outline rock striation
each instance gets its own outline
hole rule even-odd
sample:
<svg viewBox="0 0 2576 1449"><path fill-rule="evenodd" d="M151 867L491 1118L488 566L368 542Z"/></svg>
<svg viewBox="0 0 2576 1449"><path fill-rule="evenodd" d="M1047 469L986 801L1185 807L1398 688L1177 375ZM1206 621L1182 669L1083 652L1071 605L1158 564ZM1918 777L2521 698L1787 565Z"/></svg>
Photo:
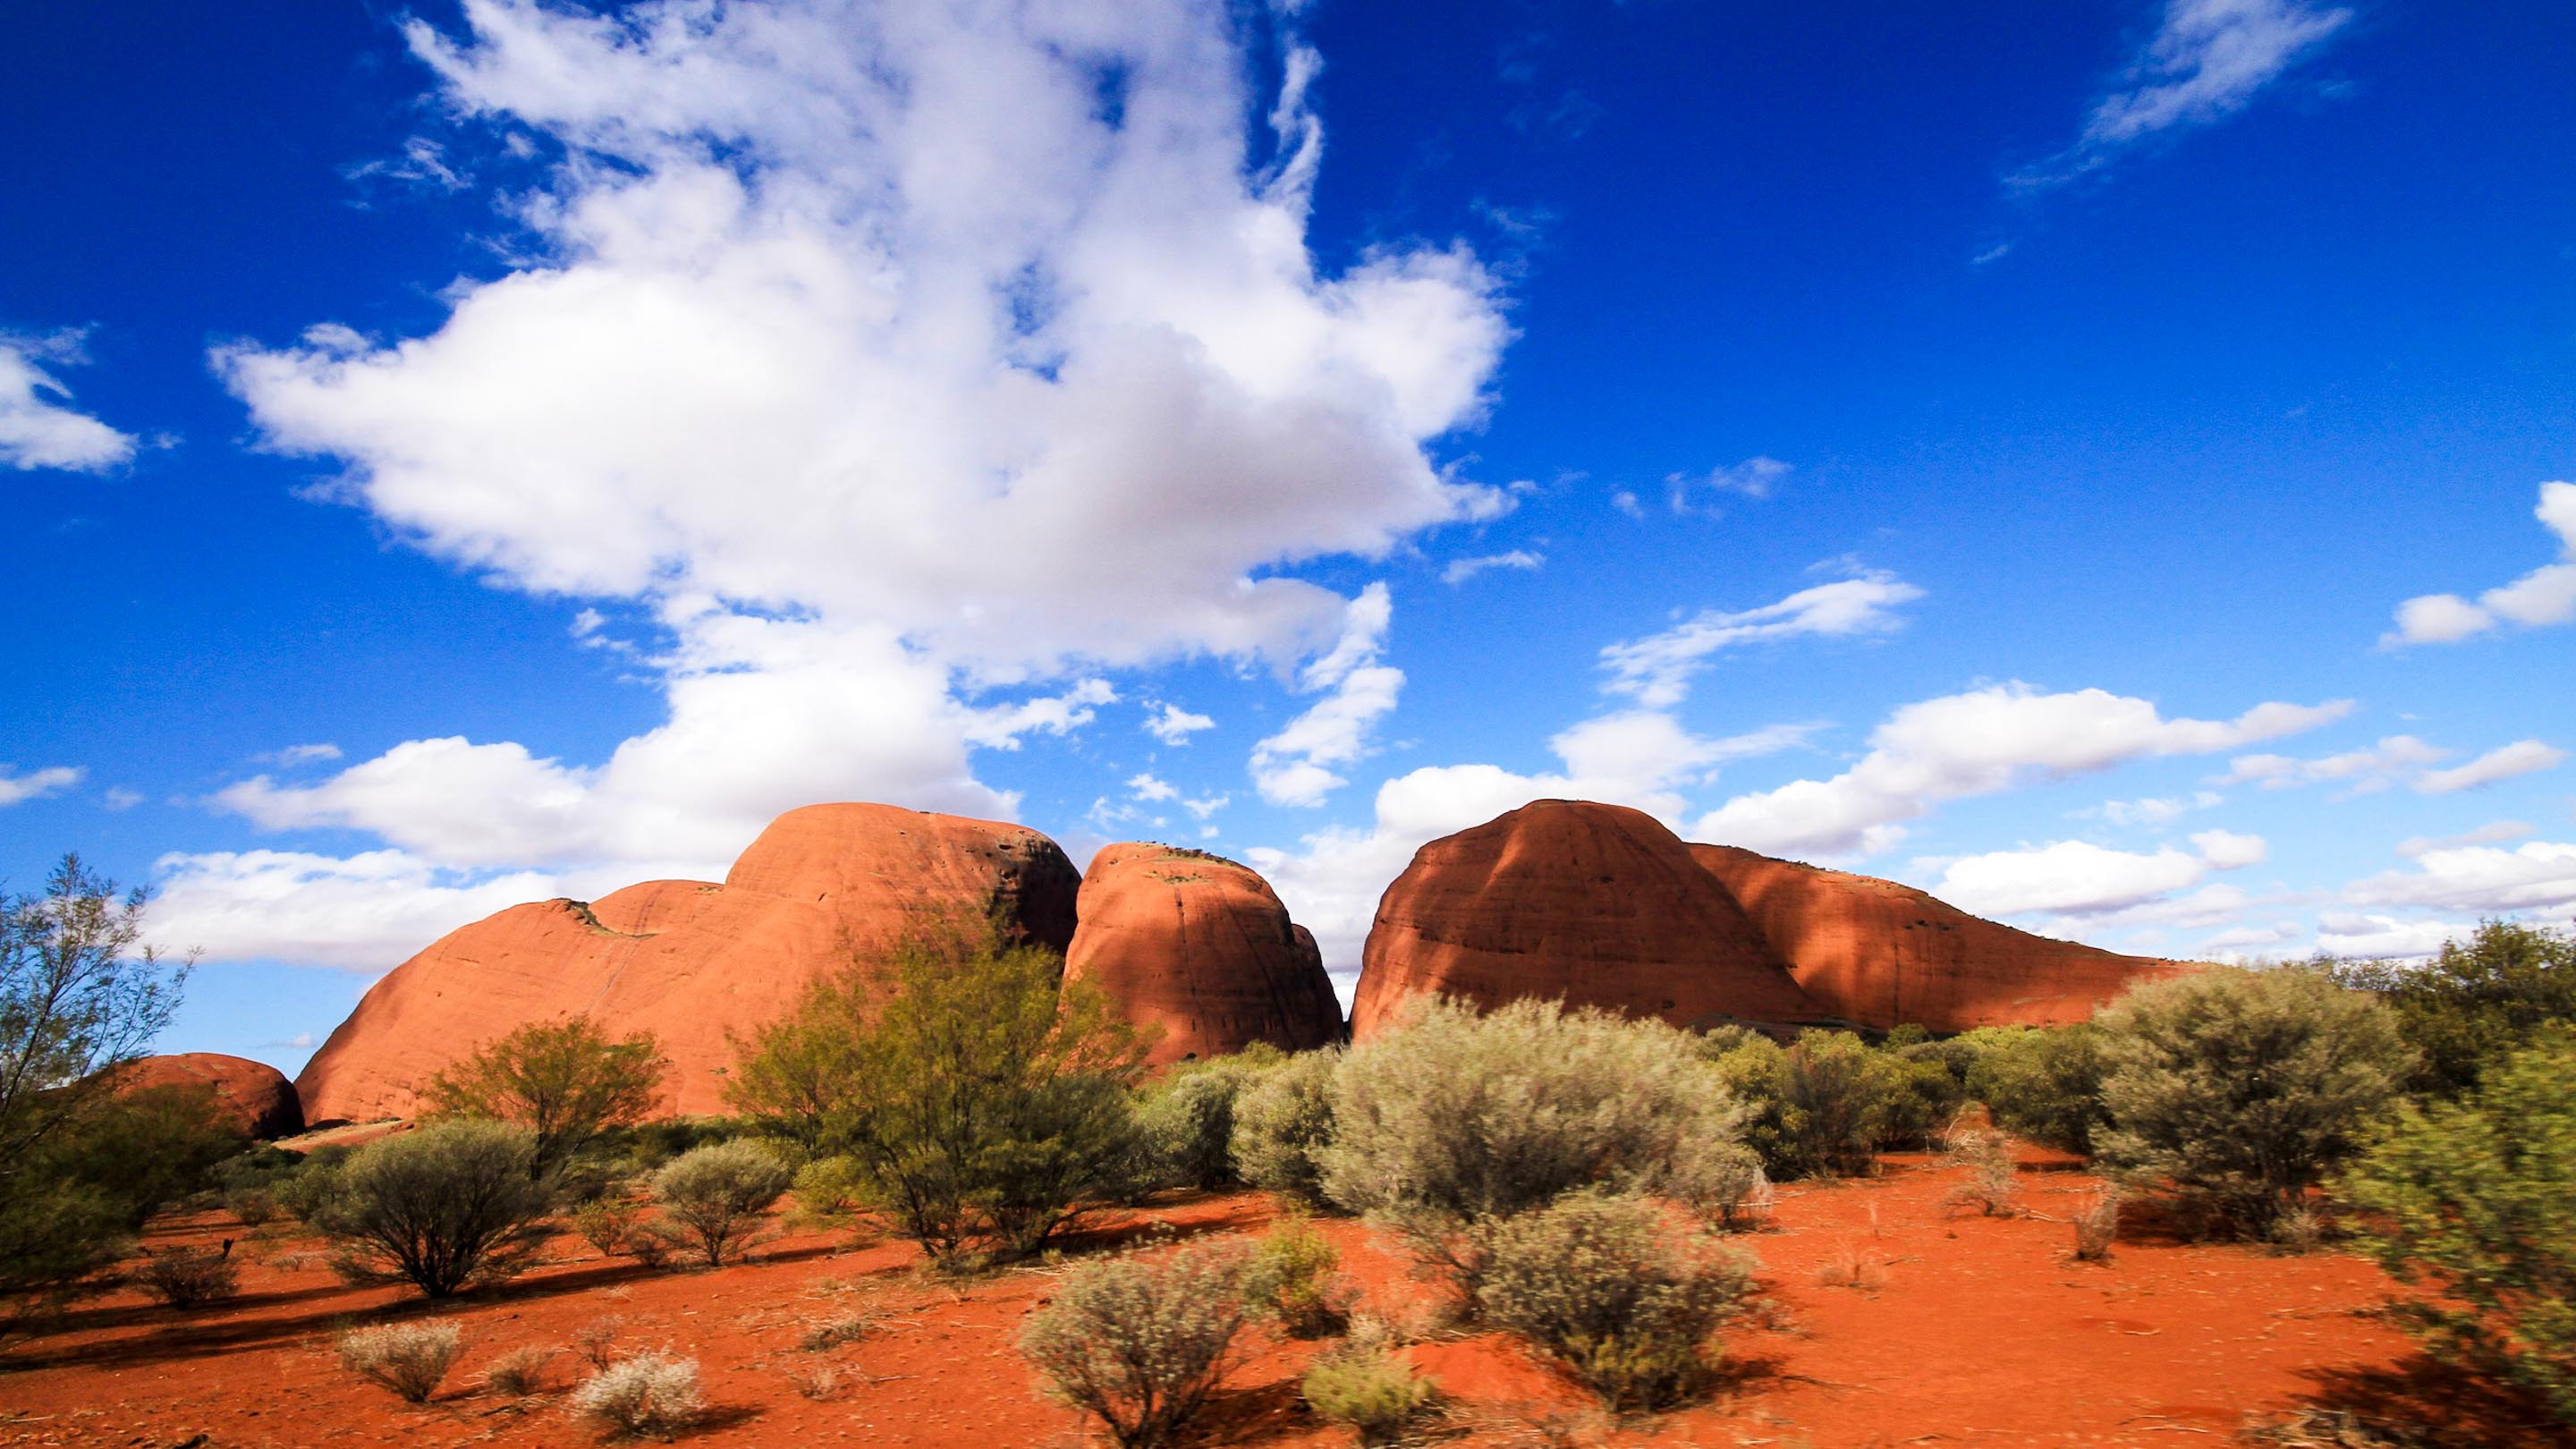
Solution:
<svg viewBox="0 0 2576 1449"><path fill-rule="evenodd" d="M1552 997L1701 1029L1735 1021L1784 1030L1834 1016L1802 989L1754 923L1672 832L1642 811L1588 802L1541 800L1423 847L1384 894L1367 939L1352 1014L1352 1035L1362 1039L1385 1027L1408 997L1438 991L1488 1005L1526 996Z"/></svg>
<svg viewBox="0 0 2576 1449"><path fill-rule="evenodd" d="M1260 1041L1292 1051L1324 1046L1340 1037L1340 1006L1311 934L1296 925L1265 879L1243 865L1199 851L1129 843L1106 846L1094 857L1079 892L1077 926L1066 959L1065 980L1090 982L1122 1005L1130 1019L1163 1030L1148 1060L1154 1066L1230 1053Z"/></svg>
<svg viewBox="0 0 2576 1449"><path fill-rule="evenodd" d="M672 1064L665 1109L684 1115L722 1112L723 1075L735 1055L729 1038L782 1016L813 980L906 940L997 918L1032 940L1062 951L1073 937L1078 874L1055 842L1025 827L869 804L825 804L783 814L738 858L723 883L663 879L634 885L589 903L562 899L516 906L448 934L380 980L313 1058L297 1082L308 1121L360 1121L413 1114L429 1081L447 1064L524 1023L587 1014L612 1036L651 1031Z"/></svg>
<svg viewBox="0 0 2576 1449"><path fill-rule="evenodd" d="M256 1061L219 1053L187 1053L145 1057L127 1067L118 1090L132 1092L161 1088L210 1089L228 1121L238 1126L244 1136L263 1141L295 1135L303 1130L305 1120L296 1087L274 1067Z"/></svg>
<svg viewBox="0 0 2576 1449"><path fill-rule="evenodd" d="M2133 982L2171 976L2194 968L2182 963L2130 956L2036 935L1968 914L1919 890L1896 882L1784 861L1735 847L1697 844L1688 847L1698 862L1740 904L1807 993L1832 1014L1878 1031L1913 1022L1941 1034L1991 1025L2057 1025L2083 1020Z"/></svg>

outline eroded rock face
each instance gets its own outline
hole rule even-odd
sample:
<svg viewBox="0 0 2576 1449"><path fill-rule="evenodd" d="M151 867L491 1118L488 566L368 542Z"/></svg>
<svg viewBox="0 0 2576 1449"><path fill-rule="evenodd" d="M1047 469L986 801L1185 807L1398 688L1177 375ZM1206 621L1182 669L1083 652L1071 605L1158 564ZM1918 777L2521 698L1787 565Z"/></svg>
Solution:
<svg viewBox="0 0 2576 1449"><path fill-rule="evenodd" d="M2136 980L2161 978L2192 969L2186 964L2130 956L2026 933L1961 911L1921 891L1890 881L1783 861L1733 847L1693 844L1689 852L1739 902L1810 996L1833 1014L1880 1031L1911 1022L1944 1034L1989 1025L2055 1025L2084 1020Z"/></svg>
<svg viewBox="0 0 2576 1449"><path fill-rule="evenodd" d="M163 1087L210 1088L227 1116L249 1138L267 1140L295 1135L304 1129L304 1117L296 1087L273 1066L220 1053L187 1053L143 1058L130 1066L120 1090L137 1091Z"/></svg>
<svg viewBox="0 0 2576 1449"><path fill-rule="evenodd" d="M1367 941L1352 1016L1353 1036L1363 1039L1389 1022L1404 1000L1440 991L1489 1006L1524 996L1553 997L1700 1029L1735 1021L1783 1029L1832 1016L1805 993L1736 902L1672 832L1643 812L1593 802L1539 801L1423 847L1384 895Z"/></svg>
<svg viewBox="0 0 2576 1449"><path fill-rule="evenodd" d="M656 881L630 886L588 904L562 899L513 907L443 937L380 981L315 1056L297 1082L309 1121L411 1116L431 1078L448 1064L524 1023L587 1014L614 1037L649 1030L672 1063L665 1109L682 1115L723 1112L723 1073L735 1057L728 1033L746 1033L784 1013L815 978L917 935L973 926L991 915L1014 923L1025 936L1062 951L1071 942L1078 874L1054 842L1024 827L868 804L810 806L781 815L737 861L724 882Z"/></svg>
<svg viewBox="0 0 2576 1449"><path fill-rule="evenodd" d="M1066 981L1085 980L1106 992L1133 1020L1163 1028L1148 1062L1157 1065L1236 1052L1257 1041L1297 1051L1326 1045L1341 1034L1340 1006L1311 935L1295 925L1267 882L1246 866L1201 852L1144 844L1114 844L1095 855L1079 892L1079 923L1066 959Z"/></svg>

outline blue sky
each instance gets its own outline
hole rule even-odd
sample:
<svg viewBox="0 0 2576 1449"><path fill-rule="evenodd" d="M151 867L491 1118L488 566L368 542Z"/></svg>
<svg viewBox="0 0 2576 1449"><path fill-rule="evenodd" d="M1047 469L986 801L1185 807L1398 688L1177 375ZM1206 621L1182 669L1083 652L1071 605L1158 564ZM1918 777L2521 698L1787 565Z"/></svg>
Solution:
<svg viewBox="0 0 2576 1449"><path fill-rule="evenodd" d="M1866 25L1787 3L941 6L907 3L165 7L105 0L0 16L8 207L0 210L0 464L14 681L0 714L0 874L23 890L65 849L158 891L161 933L206 954L170 1044L297 1064L374 977L445 930L515 901L716 874L770 815L818 799L874 799L1027 821L1082 859L1114 838L1182 840L1255 861L1347 972L1378 893L1422 841L1552 793L1636 803L1689 834L1899 878L2028 928L2156 954L2419 953L2486 914L2564 921L2576 898L2576 250L2567 7L2181 0L1870 6Z"/></svg>

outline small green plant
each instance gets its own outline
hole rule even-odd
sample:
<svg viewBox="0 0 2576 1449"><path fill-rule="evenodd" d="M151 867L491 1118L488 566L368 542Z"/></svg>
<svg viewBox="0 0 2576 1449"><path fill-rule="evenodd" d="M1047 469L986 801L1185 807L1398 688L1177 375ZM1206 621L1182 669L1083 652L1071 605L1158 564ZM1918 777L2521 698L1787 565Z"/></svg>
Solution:
<svg viewBox="0 0 2576 1449"><path fill-rule="evenodd" d="M1490 1260L1477 1293L1488 1320L1531 1341L1616 1412L1662 1409L1692 1396L1708 1383L1716 1362L1712 1337L1753 1292L1747 1261L1712 1236L1677 1223L1666 1209L1643 1198L1582 1192L1498 1225L1490 1236Z"/></svg>
<svg viewBox="0 0 2576 1449"><path fill-rule="evenodd" d="M1327 1237L1303 1216L1290 1215L1254 1246L1243 1279L1243 1300L1250 1311L1273 1319L1290 1335L1302 1338L1324 1337L1345 1328L1354 1290L1339 1272L1340 1254Z"/></svg>
<svg viewBox="0 0 2576 1449"><path fill-rule="evenodd" d="M650 1352L614 1361L576 1388L570 1403L575 1414L594 1421L616 1433L670 1437L694 1425L704 1415L705 1405L697 1360Z"/></svg>
<svg viewBox="0 0 2576 1449"><path fill-rule="evenodd" d="M643 1211L640 1206L613 1196L602 1196L576 1209L570 1216L571 1223L577 1233L605 1258L623 1254L643 1222Z"/></svg>
<svg viewBox="0 0 2576 1449"><path fill-rule="evenodd" d="M1267 1070L1245 1086L1234 1102L1230 1151L1234 1174L1248 1183L1308 1207L1325 1206L1319 1155L1334 1136L1330 1087L1343 1052L1337 1047L1300 1053Z"/></svg>
<svg viewBox="0 0 2576 1449"><path fill-rule="evenodd" d="M2549 1402L2562 1422L2576 1425L2576 1209L2576 1036L2544 1033L2530 1046L2487 1066L2480 1086L2459 1101L2403 1108L2339 1185L2342 1195L2356 1210L2359 1244L2387 1271L2416 1292L2397 1306L2403 1324L2434 1355L2531 1391Z"/></svg>
<svg viewBox="0 0 2576 1449"><path fill-rule="evenodd" d="M625 1326L623 1315L606 1315L576 1329L571 1336L574 1350L595 1369L605 1369L615 1358L614 1347Z"/></svg>
<svg viewBox="0 0 2576 1449"><path fill-rule="evenodd" d="M1386 1446L1400 1443L1407 1430L1431 1408L1437 1390L1402 1357L1382 1347L1354 1345L1319 1355L1301 1380L1301 1393L1309 1408L1322 1420L1352 1428L1362 1446Z"/></svg>
<svg viewBox="0 0 2576 1449"><path fill-rule="evenodd" d="M429 1401L461 1352L461 1331L453 1322L434 1321L352 1330L338 1337L335 1345L343 1368L396 1394L414 1405Z"/></svg>
<svg viewBox="0 0 2576 1449"><path fill-rule="evenodd" d="M1151 1184L1216 1191L1239 1182L1231 1150L1238 1100L1247 1085L1258 1079L1261 1063L1226 1057L1176 1068L1165 1080L1143 1095L1137 1111L1137 1125L1149 1165L1144 1175Z"/></svg>
<svg viewBox="0 0 2576 1449"><path fill-rule="evenodd" d="M256 1230L279 1218L284 1211L273 1193L265 1187L246 1187L232 1190L223 1195L224 1206L245 1228Z"/></svg>
<svg viewBox="0 0 2576 1449"><path fill-rule="evenodd" d="M1053 1301L1032 1317L1020 1341L1024 1353L1049 1381L1058 1397L1098 1418L1120 1449L1150 1449L1172 1443L1201 1412L1232 1362L1232 1348L1245 1322L1241 1293L1244 1253L1230 1244L1189 1245L1158 1257L1128 1256L1085 1265L1068 1272Z"/></svg>
<svg viewBox="0 0 2576 1449"><path fill-rule="evenodd" d="M1998 1127L2049 1147L2090 1156L2094 1136L2106 1120L2101 1088L2105 1070L2102 1030L2090 1022L2049 1028L1989 1027L1970 1031L1951 1044L1968 1055L1966 1089L1970 1097L1987 1105Z"/></svg>
<svg viewBox="0 0 2576 1449"><path fill-rule="evenodd" d="M869 1208L867 1175L859 1163L845 1155L813 1159L797 1170L793 1185L795 1207L790 1219L796 1226L830 1230L854 1228Z"/></svg>
<svg viewBox="0 0 2576 1449"><path fill-rule="evenodd" d="M134 1276L145 1291L165 1304L184 1310L232 1297L238 1292L238 1271L227 1250L198 1248L172 1250L150 1255Z"/></svg>
<svg viewBox="0 0 2576 1449"><path fill-rule="evenodd" d="M770 1149L750 1140L737 1140L693 1149L665 1166L653 1176L653 1191L665 1214L693 1243L709 1267L721 1267L729 1254L738 1253L754 1223L792 1185L793 1173Z"/></svg>

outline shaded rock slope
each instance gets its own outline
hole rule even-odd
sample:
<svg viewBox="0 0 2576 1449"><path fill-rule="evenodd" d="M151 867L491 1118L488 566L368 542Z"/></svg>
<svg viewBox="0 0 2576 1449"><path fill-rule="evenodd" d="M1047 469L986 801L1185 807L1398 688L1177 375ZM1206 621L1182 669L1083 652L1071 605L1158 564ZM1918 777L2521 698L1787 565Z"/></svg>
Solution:
<svg viewBox="0 0 2576 1449"><path fill-rule="evenodd" d="M1257 1041L1296 1051L1321 1046L1338 1038L1342 1026L1339 1003L1312 936L1294 922L1265 879L1245 866L1202 852L1131 843L1106 846L1094 857L1079 892L1077 926L1066 961L1066 979L1090 982L1121 1003L1131 1019L1163 1030L1148 1060L1157 1065L1235 1052Z"/></svg>

